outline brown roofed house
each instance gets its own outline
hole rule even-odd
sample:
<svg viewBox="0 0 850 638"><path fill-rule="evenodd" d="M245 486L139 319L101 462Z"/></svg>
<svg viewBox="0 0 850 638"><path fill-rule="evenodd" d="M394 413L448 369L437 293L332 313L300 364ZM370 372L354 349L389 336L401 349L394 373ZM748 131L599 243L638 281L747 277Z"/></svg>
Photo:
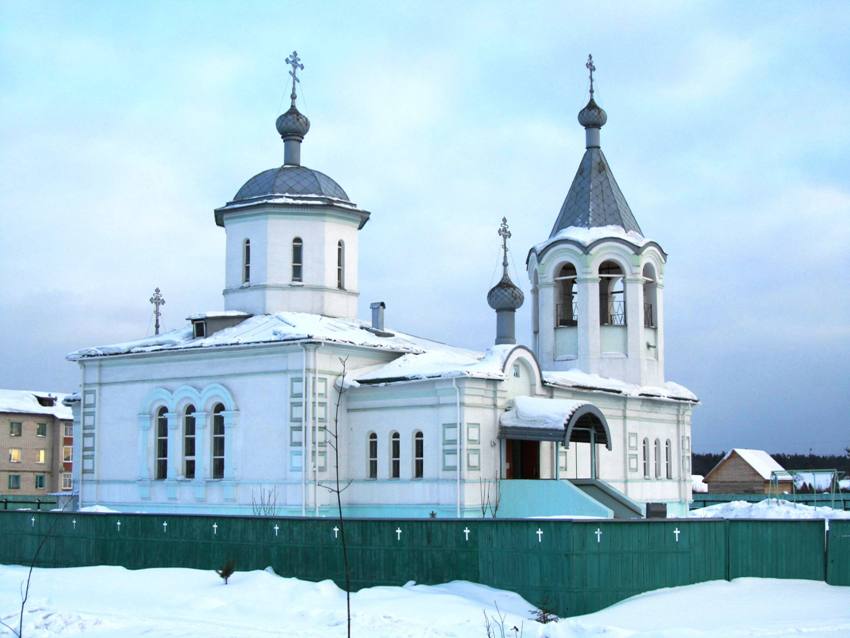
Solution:
<svg viewBox="0 0 850 638"><path fill-rule="evenodd" d="M773 472L781 472L777 485L779 492L790 492L792 488L792 482L789 476L784 473L784 469L766 451L741 448L734 448L723 457L705 476L704 481L708 488L708 493L724 493L728 494L745 493L768 494L771 490L771 478Z"/></svg>

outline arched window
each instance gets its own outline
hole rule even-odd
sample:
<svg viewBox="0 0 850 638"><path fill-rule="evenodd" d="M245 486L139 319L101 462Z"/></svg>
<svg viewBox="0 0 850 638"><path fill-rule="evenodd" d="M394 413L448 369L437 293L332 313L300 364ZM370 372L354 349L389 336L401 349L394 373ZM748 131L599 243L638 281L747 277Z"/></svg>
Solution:
<svg viewBox="0 0 850 638"><path fill-rule="evenodd" d="M660 439L656 439L654 444L655 462L655 478L660 480L661 476L661 461L662 463L661 444Z"/></svg>
<svg viewBox="0 0 850 638"><path fill-rule="evenodd" d="M646 264L643 269L642 273L643 277L643 297L644 305L643 314L644 328L657 328L657 280L654 268L651 264Z"/></svg>
<svg viewBox="0 0 850 638"><path fill-rule="evenodd" d="M168 444L168 427L167 408L161 407L158 411L156 419L156 469L155 476L157 480L163 480L167 478Z"/></svg>
<svg viewBox="0 0 850 638"><path fill-rule="evenodd" d="M665 452L666 476L667 479L672 479L672 448L671 439L666 439Z"/></svg>
<svg viewBox="0 0 850 638"><path fill-rule="evenodd" d="M398 432L393 432L391 435L390 458L390 478L400 478L400 436Z"/></svg>
<svg viewBox="0 0 850 638"><path fill-rule="evenodd" d="M604 261L599 268L599 313L601 325L626 326L626 305L624 281L624 274L622 268L614 261Z"/></svg>
<svg viewBox="0 0 850 638"><path fill-rule="evenodd" d="M368 439L368 478L373 479L377 479L378 469L378 441L377 434L373 433L370 433Z"/></svg>
<svg viewBox="0 0 850 638"><path fill-rule="evenodd" d="M415 479L422 478L424 474L424 437L423 432L417 430L414 434L414 469L413 476Z"/></svg>
<svg viewBox="0 0 850 638"><path fill-rule="evenodd" d="M292 282L303 282L303 241L298 236L292 240Z"/></svg>
<svg viewBox="0 0 850 638"><path fill-rule="evenodd" d="M644 438L642 442L642 454L643 474L644 478L650 478L650 458L649 460L650 452L649 442L648 438Z"/></svg>
<svg viewBox="0 0 850 638"><path fill-rule="evenodd" d="M345 289L345 247L344 242L340 239L337 246L337 288L341 289Z"/></svg>
<svg viewBox="0 0 850 638"><path fill-rule="evenodd" d="M194 406L190 405L184 409L183 424L183 452L184 462L183 473L185 478L192 479L195 477L195 435L196 431L195 410Z"/></svg>
<svg viewBox="0 0 850 638"><path fill-rule="evenodd" d="M576 278L577 276L575 266L571 264L565 264L559 271L556 280L556 289L557 293L556 306L556 326L576 326L578 322L577 293Z"/></svg>
<svg viewBox="0 0 850 638"><path fill-rule="evenodd" d="M225 424L224 417L225 405L218 403L213 410L212 445L212 479L222 479L224 476L225 462Z"/></svg>
<svg viewBox="0 0 850 638"><path fill-rule="evenodd" d="M246 238L243 242L242 281L245 285L250 282L251 252L250 240Z"/></svg>

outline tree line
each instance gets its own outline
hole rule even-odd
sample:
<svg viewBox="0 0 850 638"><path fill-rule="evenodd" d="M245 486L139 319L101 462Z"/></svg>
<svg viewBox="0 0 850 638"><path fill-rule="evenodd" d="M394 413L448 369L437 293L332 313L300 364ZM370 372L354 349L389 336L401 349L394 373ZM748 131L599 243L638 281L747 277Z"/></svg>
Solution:
<svg viewBox="0 0 850 638"><path fill-rule="evenodd" d="M844 455L834 454L834 455L790 453L769 453L783 468L790 470L825 469L836 469L850 476L850 449ZM692 473L705 476L725 455L725 451L719 452L692 453Z"/></svg>

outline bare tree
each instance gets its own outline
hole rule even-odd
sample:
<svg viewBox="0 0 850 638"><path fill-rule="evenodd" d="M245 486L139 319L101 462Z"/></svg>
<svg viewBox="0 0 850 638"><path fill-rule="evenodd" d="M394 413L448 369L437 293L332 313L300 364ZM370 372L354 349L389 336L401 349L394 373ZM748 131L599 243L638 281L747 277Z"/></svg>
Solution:
<svg viewBox="0 0 850 638"><path fill-rule="evenodd" d="M252 491L252 511L254 516L263 517L274 517L278 515L279 507L278 509L277 489L276 485L268 489L261 486L258 493Z"/></svg>
<svg viewBox="0 0 850 638"><path fill-rule="evenodd" d="M328 444L334 452L334 483L320 485L336 496L339 534L342 549L347 612L347 637L351 638L350 572L341 499L342 493L352 484L349 480L345 485L341 485L339 473L339 418L341 402L346 388L347 363L348 357L340 358L341 372L333 422L333 430L328 433Z"/></svg>

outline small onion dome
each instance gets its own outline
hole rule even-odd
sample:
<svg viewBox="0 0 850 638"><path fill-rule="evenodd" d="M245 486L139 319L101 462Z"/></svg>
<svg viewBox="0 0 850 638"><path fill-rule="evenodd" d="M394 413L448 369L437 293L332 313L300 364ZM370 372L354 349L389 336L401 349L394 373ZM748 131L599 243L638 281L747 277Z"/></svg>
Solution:
<svg viewBox="0 0 850 638"><path fill-rule="evenodd" d="M278 117L276 121L276 129L284 140L294 138L300 140L306 135L310 128L310 123L308 118L304 114L303 116L293 104L286 112Z"/></svg>
<svg viewBox="0 0 850 638"><path fill-rule="evenodd" d="M578 114L578 122L585 128L593 128L600 129L607 121L607 114L601 107L597 105L592 96L588 103Z"/></svg>
<svg viewBox="0 0 850 638"><path fill-rule="evenodd" d="M508 310L515 310L522 306L524 299L523 293L510 279L506 272L502 278L487 294L487 301L491 308L497 311Z"/></svg>

